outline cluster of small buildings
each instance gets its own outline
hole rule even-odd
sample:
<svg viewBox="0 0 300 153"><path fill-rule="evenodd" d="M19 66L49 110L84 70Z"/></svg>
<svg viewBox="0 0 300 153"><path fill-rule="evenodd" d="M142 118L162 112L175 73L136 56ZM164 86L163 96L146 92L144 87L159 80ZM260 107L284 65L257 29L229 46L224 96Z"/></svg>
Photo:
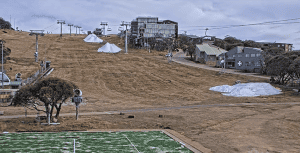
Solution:
<svg viewBox="0 0 300 153"><path fill-rule="evenodd" d="M159 38L178 38L178 23L170 20L158 20L158 17L154 17L148 16L150 17L138 17L132 21L131 22L131 32L130 30L131 36L131 43L135 45L136 46L143 46L143 47L147 45L147 39L150 38L157 38L159 41Z"/></svg>
<svg viewBox="0 0 300 153"><path fill-rule="evenodd" d="M238 46L228 51L213 45L214 40L215 42L215 38L214 36L210 36L200 37L187 35L191 41L195 41L200 43L195 45L196 46L194 54L194 61L201 62L201 61L210 62L214 62L216 67L223 67L225 63L225 68L229 68L241 70L246 70L254 72L260 72L262 67L264 64L264 60L262 55L262 51L264 51L260 48L254 48L250 47ZM280 43L270 43L262 42L260 43L264 46L272 47L276 47L284 49L286 52L291 51L292 51L292 44ZM223 60L225 61L223 64L221 61Z"/></svg>

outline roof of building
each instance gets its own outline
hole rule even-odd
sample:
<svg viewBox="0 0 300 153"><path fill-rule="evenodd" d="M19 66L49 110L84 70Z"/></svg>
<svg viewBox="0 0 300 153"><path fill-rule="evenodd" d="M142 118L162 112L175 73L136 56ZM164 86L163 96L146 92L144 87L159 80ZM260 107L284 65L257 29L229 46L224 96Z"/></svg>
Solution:
<svg viewBox="0 0 300 153"><path fill-rule="evenodd" d="M159 18L157 17L145 16L139 16L136 18Z"/></svg>
<svg viewBox="0 0 300 153"><path fill-rule="evenodd" d="M258 42L256 43L265 44L284 44L293 45L288 43L283 43L271 42Z"/></svg>
<svg viewBox="0 0 300 153"><path fill-rule="evenodd" d="M261 52L263 51L259 48L247 47L241 46L237 46L234 48L230 50L234 50L237 49L237 52L235 53L243 53L243 51L245 48L250 49L256 50Z"/></svg>
<svg viewBox="0 0 300 153"><path fill-rule="evenodd" d="M164 23L168 23L169 22L174 24L178 24L179 23L171 20L163 20Z"/></svg>
<svg viewBox="0 0 300 153"><path fill-rule="evenodd" d="M202 51L206 52L207 55L217 55L217 56L221 54L222 53L227 52L227 51L221 48L213 47L209 46L209 45L205 43L203 44L197 44L196 47L198 47L200 51Z"/></svg>
<svg viewBox="0 0 300 153"><path fill-rule="evenodd" d="M187 37L192 38L201 38L199 36L193 35L186 35Z"/></svg>

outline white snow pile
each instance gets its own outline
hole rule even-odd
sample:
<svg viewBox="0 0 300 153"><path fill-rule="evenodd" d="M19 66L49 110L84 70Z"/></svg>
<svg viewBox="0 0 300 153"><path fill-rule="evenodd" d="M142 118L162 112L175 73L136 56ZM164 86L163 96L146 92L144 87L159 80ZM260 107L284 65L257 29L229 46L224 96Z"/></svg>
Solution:
<svg viewBox="0 0 300 153"><path fill-rule="evenodd" d="M102 43L103 41L103 40L99 38L94 34L91 34L87 36L84 40L86 42L91 42Z"/></svg>
<svg viewBox="0 0 300 153"><path fill-rule="evenodd" d="M240 83L242 84L237 84L232 86L226 85L211 87L209 90L215 91L222 92L222 94L226 96L243 97L253 97L265 95L273 95L280 94L281 92L281 90L275 88L271 85L268 83Z"/></svg>

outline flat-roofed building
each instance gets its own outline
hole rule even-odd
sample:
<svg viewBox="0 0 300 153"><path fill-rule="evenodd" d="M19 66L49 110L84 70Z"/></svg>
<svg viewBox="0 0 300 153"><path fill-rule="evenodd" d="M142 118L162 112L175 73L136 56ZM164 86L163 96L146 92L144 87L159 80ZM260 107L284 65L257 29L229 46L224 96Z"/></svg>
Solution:
<svg viewBox="0 0 300 153"><path fill-rule="evenodd" d="M292 51L293 44L283 43L277 43L273 42L275 43L269 42L257 42L261 44L262 44L263 47L276 47L284 49L285 52Z"/></svg>
<svg viewBox="0 0 300 153"><path fill-rule="evenodd" d="M147 38L178 38L178 23L170 20L158 20L158 17L154 17L148 16L150 17L138 17L131 22L131 43L133 43L136 45L144 46L147 41Z"/></svg>

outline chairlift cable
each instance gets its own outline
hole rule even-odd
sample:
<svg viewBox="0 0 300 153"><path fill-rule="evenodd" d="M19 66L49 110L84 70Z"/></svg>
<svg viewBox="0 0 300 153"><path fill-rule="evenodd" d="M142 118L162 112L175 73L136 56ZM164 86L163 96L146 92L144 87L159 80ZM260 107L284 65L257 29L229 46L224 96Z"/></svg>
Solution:
<svg viewBox="0 0 300 153"><path fill-rule="evenodd" d="M275 21L271 21L265 22L255 23L243 25L231 25L217 26L188 26L191 27L220 27L235 26L240 26L255 25L260 25L269 23L270 24L276 24L273 22L291 21L289 20L300 20L300 18L296 18L292 19L280 20Z"/></svg>

